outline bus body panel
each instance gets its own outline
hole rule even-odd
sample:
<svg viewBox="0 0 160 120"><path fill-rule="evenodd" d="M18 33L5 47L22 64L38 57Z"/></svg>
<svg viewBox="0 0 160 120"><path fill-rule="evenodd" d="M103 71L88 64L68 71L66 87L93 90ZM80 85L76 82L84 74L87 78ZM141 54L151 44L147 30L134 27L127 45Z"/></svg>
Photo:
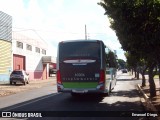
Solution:
<svg viewBox="0 0 160 120"><path fill-rule="evenodd" d="M57 70L59 74L59 79L57 76L57 88L58 92L62 92L81 93L108 93L112 87L111 86L115 87L112 84L113 79L114 81L113 71L111 68L109 74L105 74L104 77L105 80L101 82L101 71L103 74L103 71L106 72L105 53L105 49L104 45L102 41L94 40L87 40L89 41L84 40L81 40L77 41L68 41L60 42L58 47L57 60Z"/></svg>

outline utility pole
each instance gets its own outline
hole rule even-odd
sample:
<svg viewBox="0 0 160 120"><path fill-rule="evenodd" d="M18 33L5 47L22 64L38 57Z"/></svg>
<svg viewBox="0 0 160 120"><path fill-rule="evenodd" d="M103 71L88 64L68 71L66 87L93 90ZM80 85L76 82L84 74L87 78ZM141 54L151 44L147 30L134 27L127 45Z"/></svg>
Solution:
<svg viewBox="0 0 160 120"><path fill-rule="evenodd" d="M87 40L87 29L85 24L85 40Z"/></svg>

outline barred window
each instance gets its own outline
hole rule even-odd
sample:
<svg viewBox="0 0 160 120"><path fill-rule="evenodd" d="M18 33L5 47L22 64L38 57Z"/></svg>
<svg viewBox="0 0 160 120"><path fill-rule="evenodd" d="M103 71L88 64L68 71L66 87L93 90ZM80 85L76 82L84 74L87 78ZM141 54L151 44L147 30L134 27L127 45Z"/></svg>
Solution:
<svg viewBox="0 0 160 120"><path fill-rule="evenodd" d="M42 54L46 55L46 50L42 49Z"/></svg>
<svg viewBox="0 0 160 120"><path fill-rule="evenodd" d="M26 49L32 51L32 46L28 44L26 45Z"/></svg>
<svg viewBox="0 0 160 120"><path fill-rule="evenodd" d="M23 43L18 41L17 40L17 44L16 42L18 48L22 48L23 50Z"/></svg>
<svg viewBox="0 0 160 120"><path fill-rule="evenodd" d="M36 47L35 50L37 53L40 53L40 48Z"/></svg>

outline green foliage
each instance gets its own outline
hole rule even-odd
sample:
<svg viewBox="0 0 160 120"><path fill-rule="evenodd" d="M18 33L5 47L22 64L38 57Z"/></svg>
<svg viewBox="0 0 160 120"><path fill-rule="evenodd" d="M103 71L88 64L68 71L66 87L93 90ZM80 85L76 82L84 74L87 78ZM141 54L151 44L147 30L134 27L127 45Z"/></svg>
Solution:
<svg viewBox="0 0 160 120"><path fill-rule="evenodd" d="M159 35L160 31L160 19L159 21L160 13L160 1L158 0L122 0L124 1L116 0L101 0L104 2L100 2L99 5L100 5L104 8L106 12L105 13L110 19L111 24L111 28L115 30L116 34L118 37L123 49L130 52L135 54L143 58L149 58L147 59L154 58L151 60L160 59L160 54L158 54L160 51L160 39ZM153 57L156 56L156 58Z"/></svg>
<svg viewBox="0 0 160 120"><path fill-rule="evenodd" d="M134 67L144 61L140 61L142 60L146 61L143 63L147 63L149 67L149 76L150 90L151 96L155 96L156 95L155 86L153 79L153 70L158 61L159 64L160 62L160 36L159 38L160 32L160 0L103 0L97 4L101 5L105 10L105 15L107 15L108 16L111 23L111 28L115 31L118 38L121 44L123 49L129 53L130 54L126 54L127 59L127 63L131 66L135 66Z"/></svg>
<svg viewBox="0 0 160 120"><path fill-rule="evenodd" d="M122 59L118 59L118 62L119 68L123 68L121 69L126 68L126 62Z"/></svg>
<svg viewBox="0 0 160 120"><path fill-rule="evenodd" d="M130 68L135 68L137 65L138 58L136 56L132 55L128 52L126 52L125 55L127 59L127 66Z"/></svg>
<svg viewBox="0 0 160 120"><path fill-rule="evenodd" d="M106 54L106 62L107 62L109 66L107 67L112 67L117 68L117 67L116 54L115 56L114 52L110 51L107 53Z"/></svg>

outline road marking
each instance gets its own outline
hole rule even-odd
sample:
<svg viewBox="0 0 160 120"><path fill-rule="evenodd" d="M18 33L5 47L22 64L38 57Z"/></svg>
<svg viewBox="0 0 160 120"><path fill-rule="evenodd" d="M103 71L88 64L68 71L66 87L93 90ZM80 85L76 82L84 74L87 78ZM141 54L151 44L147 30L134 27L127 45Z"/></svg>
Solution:
<svg viewBox="0 0 160 120"><path fill-rule="evenodd" d="M2 111L9 111L23 106L28 105L32 103L36 103L35 102L43 100L47 98L52 97L61 93L54 93L56 94L52 94L48 96L41 98L40 98L36 100L34 100L30 102L28 102L24 104L17 106L4 110Z"/></svg>

